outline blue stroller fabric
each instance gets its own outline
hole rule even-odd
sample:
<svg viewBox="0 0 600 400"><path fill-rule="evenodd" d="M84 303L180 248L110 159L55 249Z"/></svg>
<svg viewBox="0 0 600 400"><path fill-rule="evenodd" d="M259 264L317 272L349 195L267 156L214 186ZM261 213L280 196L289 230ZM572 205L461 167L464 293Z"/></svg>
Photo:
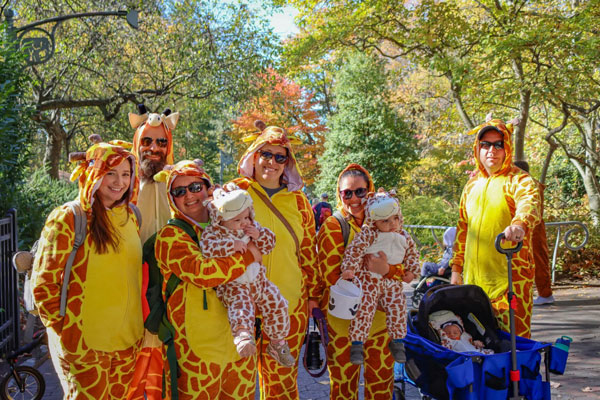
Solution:
<svg viewBox="0 0 600 400"><path fill-rule="evenodd" d="M412 379L424 394L440 399L484 399L489 400L506 399L512 395L512 387L508 377L511 369L510 346L510 334L499 330L488 297L480 287L472 285L442 285L428 291L421 302L418 312L413 311L409 317L408 333L404 341L408 363L414 365ZM550 387L548 380L543 380L539 370L542 363L542 354L549 350L550 344L537 342L517 336L516 340L518 368L520 372L519 394L529 400L550 399ZM494 350L496 354L484 355L480 353L458 353L440 345L437 333L429 326L428 315L437 310L450 310L461 317L464 322L466 330L477 340L483 341L486 347Z"/></svg>

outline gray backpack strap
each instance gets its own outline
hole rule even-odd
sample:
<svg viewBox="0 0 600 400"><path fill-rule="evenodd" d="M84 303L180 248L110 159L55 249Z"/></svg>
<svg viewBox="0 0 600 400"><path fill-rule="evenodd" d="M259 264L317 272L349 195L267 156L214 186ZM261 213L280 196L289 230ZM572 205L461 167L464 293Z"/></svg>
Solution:
<svg viewBox="0 0 600 400"><path fill-rule="evenodd" d="M74 230L75 236L72 250L66 263L63 281L61 289L60 308L59 316L64 316L65 314L68 286L72 266L78 249L83 243L86 237L87 225L87 216L81 207L79 201L71 201L73 202L66 203L72 210L74 217Z"/></svg>
<svg viewBox="0 0 600 400"><path fill-rule="evenodd" d="M341 213L340 211L336 211L333 215L338 221L340 225L344 241L344 248L346 248L348 243L349 238L350 230L351 229L349 224Z"/></svg>
<svg viewBox="0 0 600 400"><path fill-rule="evenodd" d="M138 228L141 228L142 224L142 217L141 212L138 207L134 204L133 203L129 203L129 206L135 215L136 216Z"/></svg>

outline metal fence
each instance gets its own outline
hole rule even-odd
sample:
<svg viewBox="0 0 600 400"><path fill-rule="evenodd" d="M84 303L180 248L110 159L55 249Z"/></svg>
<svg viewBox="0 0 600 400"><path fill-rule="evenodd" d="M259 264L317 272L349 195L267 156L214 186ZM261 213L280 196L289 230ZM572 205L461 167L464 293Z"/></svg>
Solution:
<svg viewBox="0 0 600 400"><path fill-rule="evenodd" d="M17 250L18 237L17 232L17 210L11 209L4 218L0 218L0 355L5 354L17 348L19 343L19 297L17 271L12 267L12 256Z"/></svg>
<svg viewBox="0 0 600 400"><path fill-rule="evenodd" d="M552 253L551 273L553 284L555 279L555 274L557 253L562 241L565 247L573 251L581 249L587 242L589 238L589 231L586 225L578 221L561 221L559 222L545 222L546 229L557 229L556 236L553 247L549 243L549 248ZM428 230L438 245L443 249L443 244L438 234L439 232L443 233L450 226L418 225L404 225L418 246L422 246L422 242L418 239L417 230ZM581 239L581 243L577 245L571 245L570 241L573 234L577 233L583 235L583 239Z"/></svg>

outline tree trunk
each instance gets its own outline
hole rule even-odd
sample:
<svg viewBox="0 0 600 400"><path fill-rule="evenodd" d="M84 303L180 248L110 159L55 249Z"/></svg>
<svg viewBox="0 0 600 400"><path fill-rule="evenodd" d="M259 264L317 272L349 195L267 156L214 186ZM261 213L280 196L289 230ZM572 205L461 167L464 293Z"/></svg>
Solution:
<svg viewBox="0 0 600 400"><path fill-rule="evenodd" d="M43 163L46 170L52 179L59 179L59 169L62 149L67 136L62 126L58 121L58 117L52 121L48 120L43 122L47 133L46 146Z"/></svg>
<svg viewBox="0 0 600 400"><path fill-rule="evenodd" d="M521 83L521 89L519 90L520 96L520 102L519 106L520 112L519 116L520 120L519 124L515 127L513 144L514 142L514 161L521 161L525 160L524 149L524 138L528 121L531 96L531 89L524 89L525 85L521 60L513 59L512 61L512 65L517 81Z"/></svg>
<svg viewBox="0 0 600 400"><path fill-rule="evenodd" d="M597 180L591 168L585 166L585 172L583 177L583 181L586 192L588 196L589 202L589 208L593 226L598 228L600 225L600 188Z"/></svg>

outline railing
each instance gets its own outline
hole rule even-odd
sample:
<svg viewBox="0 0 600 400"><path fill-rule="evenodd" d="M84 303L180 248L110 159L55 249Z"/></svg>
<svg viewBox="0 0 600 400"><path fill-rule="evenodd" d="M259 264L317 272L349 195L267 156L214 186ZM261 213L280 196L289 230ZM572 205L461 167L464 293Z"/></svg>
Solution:
<svg viewBox="0 0 600 400"><path fill-rule="evenodd" d="M565 247L572 251L576 251L582 248L586 244L589 239L589 231L586 225L578 221L561 221L559 222L546 222L545 224L547 229L557 227L557 232L553 250L551 269L552 283L555 281L555 272L557 252L560 244L562 228L572 225L576 226L566 231L562 237ZM416 235L415 230L420 229L425 229L429 230L432 236L438 245L443 248L443 241L436 235L436 231L444 231L450 227L448 226L420 225L404 225L404 228L408 230L415 243L420 247L423 245ZM582 243L576 246L571 246L569 242L570 235L580 231L584 236Z"/></svg>
<svg viewBox="0 0 600 400"><path fill-rule="evenodd" d="M17 249L17 219L16 210L10 209L5 218L0 218L0 356L18 348L19 340L19 298L17 272L12 265L12 257Z"/></svg>

